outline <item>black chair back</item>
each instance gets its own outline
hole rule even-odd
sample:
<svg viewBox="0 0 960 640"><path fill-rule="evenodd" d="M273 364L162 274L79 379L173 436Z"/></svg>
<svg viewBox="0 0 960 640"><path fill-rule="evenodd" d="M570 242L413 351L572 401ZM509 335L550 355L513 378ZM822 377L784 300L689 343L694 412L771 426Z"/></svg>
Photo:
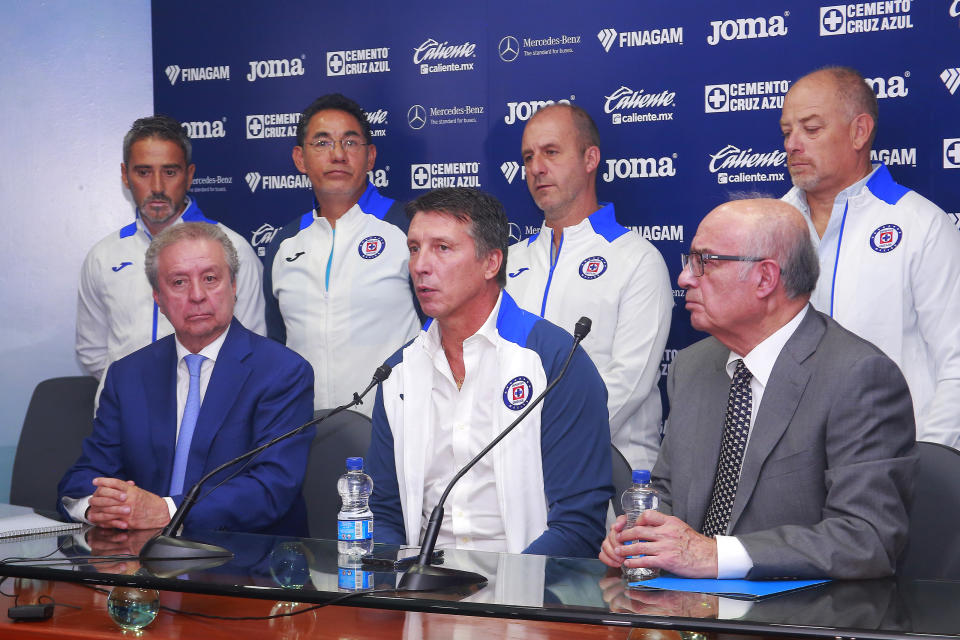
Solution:
<svg viewBox="0 0 960 640"><path fill-rule="evenodd" d="M611 444L612 472L612 480L614 487L614 494L611 500L611 504L616 516L623 515L624 512L621 501L621 497L624 491L632 485L632 469L629 463L616 446Z"/></svg>
<svg viewBox="0 0 960 640"><path fill-rule="evenodd" d="M347 410L321 423L312 442L303 487L303 494L307 507L310 537L336 540L337 530L337 516L340 506L340 500L336 486L337 480L345 471L346 457L365 456L370 443L372 424L370 418L362 414ZM325 414L330 410L318 410L315 417Z"/></svg>
<svg viewBox="0 0 960 640"><path fill-rule="evenodd" d="M38 384L34 391L26 413L15 456L11 482L10 503L46 510L56 510L57 484L65 473L80 457L82 440L92 432L94 404L98 383L95 378L88 376L51 378Z"/></svg>
<svg viewBox="0 0 960 640"><path fill-rule="evenodd" d="M910 529L907 545L899 558L897 576L926 579L960 579L960 451L941 444L926 442L918 442L919 458L914 484L913 502L909 514Z"/></svg>

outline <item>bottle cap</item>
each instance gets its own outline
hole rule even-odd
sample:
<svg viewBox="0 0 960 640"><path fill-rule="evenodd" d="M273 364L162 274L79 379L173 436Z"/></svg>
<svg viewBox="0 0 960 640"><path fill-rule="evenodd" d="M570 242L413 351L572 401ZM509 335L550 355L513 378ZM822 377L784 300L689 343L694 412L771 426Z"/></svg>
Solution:
<svg viewBox="0 0 960 640"><path fill-rule="evenodd" d="M363 457L347 457L346 460L346 471L357 471L363 469Z"/></svg>
<svg viewBox="0 0 960 640"><path fill-rule="evenodd" d="M650 481L650 470L642 469L644 470L633 470L632 475L632 480L634 484L648 484Z"/></svg>

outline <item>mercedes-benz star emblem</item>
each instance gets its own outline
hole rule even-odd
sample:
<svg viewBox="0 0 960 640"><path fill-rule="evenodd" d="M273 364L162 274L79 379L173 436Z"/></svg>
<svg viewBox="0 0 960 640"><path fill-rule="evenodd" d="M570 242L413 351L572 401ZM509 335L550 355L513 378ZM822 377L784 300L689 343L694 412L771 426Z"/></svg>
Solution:
<svg viewBox="0 0 960 640"><path fill-rule="evenodd" d="M498 48L499 57L505 62L512 62L519 56L519 44L516 38L508 35L502 38L499 43Z"/></svg>
<svg viewBox="0 0 960 640"><path fill-rule="evenodd" d="M416 104L409 108L407 115L408 124L413 129L418 130L424 127L426 123L426 113L425 109L422 105Z"/></svg>

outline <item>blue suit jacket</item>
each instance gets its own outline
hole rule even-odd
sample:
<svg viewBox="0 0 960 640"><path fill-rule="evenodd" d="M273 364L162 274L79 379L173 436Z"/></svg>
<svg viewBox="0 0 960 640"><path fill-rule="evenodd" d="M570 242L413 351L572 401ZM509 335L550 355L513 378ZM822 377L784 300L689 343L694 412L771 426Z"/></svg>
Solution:
<svg viewBox="0 0 960 640"><path fill-rule="evenodd" d="M213 468L311 419L313 410L313 369L302 357L280 344L250 332L234 319L217 359L201 407L189 455L184 486L186 490ZM91 434L83 443L82 455L60 482L57 495L77 498L92 495L94 478L102 476L133 480L140 487L163 497L168 494L176 440L176 347L172 334L112 364L108 370ZM287 535L307 535L306 512L301 490L313 428L262 452L240 473L212 491L213 487L239 469L240 465L221 472L205 485L196 504L185 521L185 528L260 532ZM183 495L171 496L179 506Z"/></svg>

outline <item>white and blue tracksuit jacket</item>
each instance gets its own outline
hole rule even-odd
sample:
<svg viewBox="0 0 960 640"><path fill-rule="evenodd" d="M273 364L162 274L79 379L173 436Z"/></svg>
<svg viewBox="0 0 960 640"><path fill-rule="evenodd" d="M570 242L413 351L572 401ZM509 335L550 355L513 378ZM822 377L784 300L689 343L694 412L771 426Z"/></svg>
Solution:
<svg viewBox="0 0 960 640"><path fill-rule="evenodd" d="M507 544L506 552L576 557L595 557L604 536L607 504L612 494L609 431L604 383L586 353L578 346L565 377L508 437L491 450ZM434 366L424 347L427 331L438 332L437 324L429 320L420 335L387 360L394 372L379 388L373 415L373 435L365 466L375 482L371 505L375 518L375 541L396 544L417 544L422 526L424 479L427 457L426 442L433 430L431 400ZM520 308L505 291L501 296L496 324L499 340L497 347L498 378L487 382L487 391L477 399L496 406L497 423L488 425L490 441L521 413L510 405L508 391L518 378L526 378L528 398L536 397L557 375L572 345L572 336L554 325Z"/></svg>

